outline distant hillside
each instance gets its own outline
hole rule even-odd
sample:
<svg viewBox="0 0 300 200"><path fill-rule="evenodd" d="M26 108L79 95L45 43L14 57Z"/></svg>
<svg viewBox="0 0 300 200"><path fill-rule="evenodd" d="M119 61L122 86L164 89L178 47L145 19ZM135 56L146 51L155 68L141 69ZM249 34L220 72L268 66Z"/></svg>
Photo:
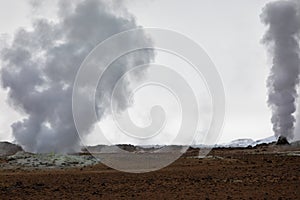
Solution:
<svg viewBox="0 0 300 200"><path fill-rule="evenodd" d="M275 136L271 136L266 138L254 141L255 140L249 139L240 139L234 140L229 143L221 144L216 146L225 147L246 147L251 146L253 147L260 144L268 144L276 141L276 137Z"/></svg>

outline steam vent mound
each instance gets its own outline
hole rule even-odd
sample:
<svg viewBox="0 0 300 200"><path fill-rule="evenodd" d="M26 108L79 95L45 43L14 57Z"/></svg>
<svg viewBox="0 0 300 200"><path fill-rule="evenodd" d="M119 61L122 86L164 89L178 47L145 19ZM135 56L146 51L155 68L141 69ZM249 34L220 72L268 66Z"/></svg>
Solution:
<svg viewBox="0 0 300 200"><path fill-rule="evenodd" d="M277 141L276 145L289 145L289 143L287 139L285 138L287 137L284 137L280 136Z"/></svg>

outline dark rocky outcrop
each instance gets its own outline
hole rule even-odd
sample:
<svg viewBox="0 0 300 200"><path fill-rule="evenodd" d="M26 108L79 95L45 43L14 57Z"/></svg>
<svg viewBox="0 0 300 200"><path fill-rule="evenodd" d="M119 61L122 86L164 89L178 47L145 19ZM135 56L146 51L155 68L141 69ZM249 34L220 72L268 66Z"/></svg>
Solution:
<svg viewBox="0 0 300 200"><path fill-rule="evenodd" d="M21 151L23 151L23 149L19 146L18 145L7 142L0 142L0 157L3 157L13 155L18 152Z"/></svg>
<svg viewBox="0 0 300 200"><path fill-rule="evenodd" d="M286 137L280 136L277 141L276 145L289 145L290 144L287 139Z"/></svg>

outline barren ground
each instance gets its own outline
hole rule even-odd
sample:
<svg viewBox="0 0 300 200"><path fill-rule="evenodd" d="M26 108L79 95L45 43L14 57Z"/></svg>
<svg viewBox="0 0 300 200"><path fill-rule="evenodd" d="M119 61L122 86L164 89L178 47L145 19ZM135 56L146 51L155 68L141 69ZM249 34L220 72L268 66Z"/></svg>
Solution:
<svg viewBox="0 0 300 200"><path fill-rule="evenodd" d="M202 159L190 158L189 156L198 154L196 150L191 150L184 156L168 167L156 172L141 174L131 174L119 172L100 164L90 167L72 169L56 170L28 170L20 169L0 170L0 199L176 199L294 199L300 199L300 149L283 147L270 146L268 147L262 146L257 148L247 149L216 149L211 152L210 157Z"/></svg>

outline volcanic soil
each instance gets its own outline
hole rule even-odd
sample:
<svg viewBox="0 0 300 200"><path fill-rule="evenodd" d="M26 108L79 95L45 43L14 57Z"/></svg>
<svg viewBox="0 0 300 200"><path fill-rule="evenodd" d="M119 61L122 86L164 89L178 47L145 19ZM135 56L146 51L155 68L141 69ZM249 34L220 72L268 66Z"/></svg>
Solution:
<svg viewBox="0 0 300 200"><path fill-rule="evenodd" d="M267 145L261 145L254 148L230 148L221 148L212 150L207 158L200 158L194 157L199 154L197 149L191 149L179 159L171 165L158 171L140 174L132 174L120 172L109 168L101 164L87 167L66 169L24 169L20 168L0 170L0 199L256 199L300 199L300 148L298 147ZM0 162L6 162L5 159Z"/></svg>

